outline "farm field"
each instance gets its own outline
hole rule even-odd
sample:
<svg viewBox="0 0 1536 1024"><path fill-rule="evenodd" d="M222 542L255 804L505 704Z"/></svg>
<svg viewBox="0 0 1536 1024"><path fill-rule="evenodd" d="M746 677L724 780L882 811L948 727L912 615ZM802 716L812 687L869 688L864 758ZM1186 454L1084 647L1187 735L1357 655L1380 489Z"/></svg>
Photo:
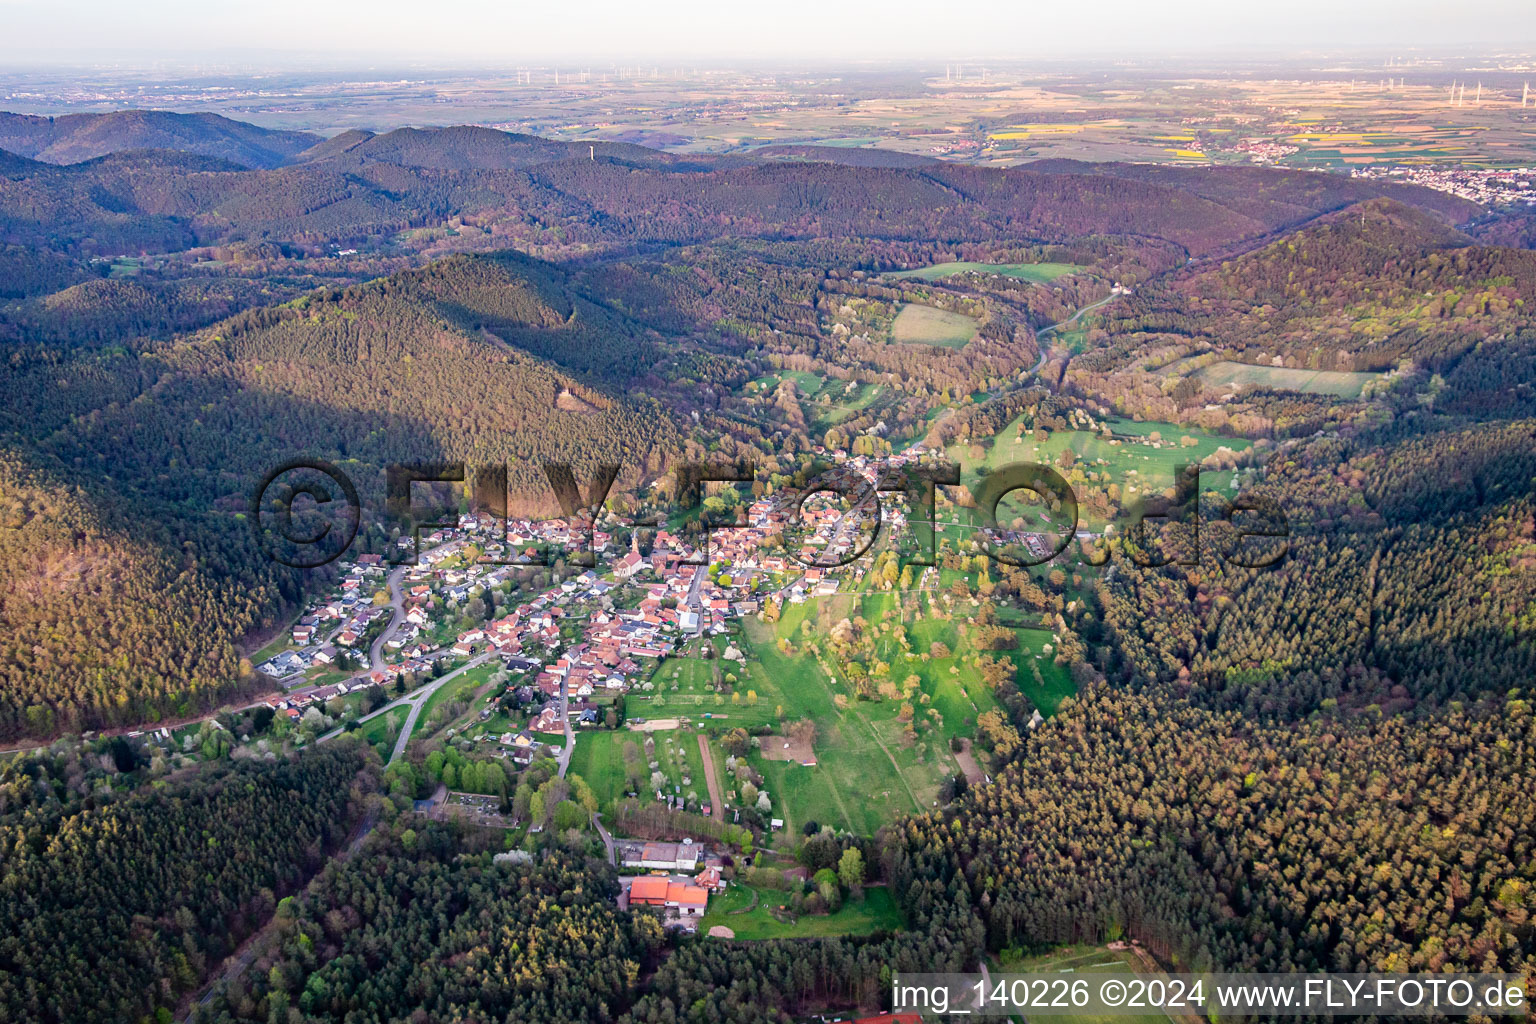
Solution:
<svg viewBox="0 0 1536 1024"><path fill-rule="evenodd" d="M1350 398L1358 397L1367 383L1382 377L1381 373L1318 370L1261 366L1230 361L1220 361L1197 370L1195 376L1210 385L1238 385L1252 384L1264 387Z"/></svg>
<svg viewBox="0 0 1536 1024"><path fill-rule="evenodd" d="M892 338L897 344L924 345L952 348L961 348L974 338L979 326L976 320L962 314L910 303L903 306L892 325Z"/></svg>
<svg viewBox="0 0 1536 1024"><path fill-rule="evenodd" d="M967 261L954 261L898 272L892 276L915 278L932 281L970 272L1000 275L1038 283L1047 283L1065 275L1081 271L1086 268L1079 265L1062 263L982 263Z"/></svg>
<svg viewBox="0 0 1536 1024"><path fill-rule="evenodd" d="M824 915L804 915L790 923L774 917L772 911L783 908L787 901L785 893L733 883L726 892L713 898L700 926L701 933L720 924L733 930L735 939L801 938L840 935L863 935L882 930L898 930L905 925L900 910L887 888L879 885L866 888L862 899L847 899L836 913Z"/></svg>

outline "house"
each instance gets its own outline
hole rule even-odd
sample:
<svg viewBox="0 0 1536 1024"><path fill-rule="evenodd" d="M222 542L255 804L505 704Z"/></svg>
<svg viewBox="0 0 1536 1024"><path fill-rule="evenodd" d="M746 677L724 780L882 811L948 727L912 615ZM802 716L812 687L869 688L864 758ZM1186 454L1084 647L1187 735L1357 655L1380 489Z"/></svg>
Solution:
<svg viewBox="0 0 1536 1024"><path fill-rule="evenodd" d="M295 644L306 645L310 642L314 635L314 630L313 626L305 625L295 627L292 631L292 639Z"/></svg>
<svg viewBox="0 0 1536 1024"><path fill-rule="evenodd" d="M702 917L707 906L709 891L702 887L655 876L634 878L629 890L629 902L631 906L655 906L675 910L680 917L690 918Z"/></svg>
<svg viewBox="0 0 1536 1024"><path fill-rule="evenodd" d="M564 723L559 714L558 710L552 707L547 707L537 714L529 724L529 731L550 734L557 733L564 734Z"/></svg>

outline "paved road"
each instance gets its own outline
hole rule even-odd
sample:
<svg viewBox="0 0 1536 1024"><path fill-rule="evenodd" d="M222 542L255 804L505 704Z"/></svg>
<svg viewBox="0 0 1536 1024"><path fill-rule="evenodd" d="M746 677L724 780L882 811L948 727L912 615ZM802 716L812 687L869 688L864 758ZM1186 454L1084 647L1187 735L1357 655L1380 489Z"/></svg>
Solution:
<svg viewBox="0 0 1536 1024"><path fill-rule="evenodd" d="M695 569L690 584L690 590L682 603L695 613L696 622L693 636L702 635L704 624L704 615L699 595L706 572L699 571L700 567Z"/></svg>
<svg viewBox="0 0 1536 1024"><path fill-rule="evenodd" d="M419 564L419 559L399 565L390 572L387 578L392 613L389 623L372 644L370 655L370 670L382 670L385 666L383 655L383 648L386 642L395 635L404 618L403 595L400 588L405 572ZM438 551L458 544L459 540L453 540L430 549L422 554L432 554Z"/></svg>
<svg viewBox="0 0 1536 1024"><path fill-rule="evenodd" d="M388 574L387 583L392 611L390 621L373 642L370 652L370 671L380 671L384 669L383 649L386 642L394 636L404 618L403 601L400 585L407 566L401 565Z"/></svg>
<svg viewBox="0 0 1536 1024"><path fill-rule="evenodd" d="M391 764L402 756L409 742L419 714L429 698L446 683L495 656L498 652L492 647L463 666L446 674L417 691L405 701L411 705L411 709L403 726L390 759Z"/></svg>
<svg viewBox="0 0 1536 1024"><path fill-rule="evenodd" d="M1037 343L1039 343L1040 353L1036 364L1022 376L1026 378L1037 375L1043 367L1047 359L1047 347L1042 343L1045 336L1071 324L1087 313L1120 296L1112 295L1078 310L1067 319L1036 331Z"/></svg>
<svg viewBox="0 0 1536 1024"><path fill-rule="evenodd" d="M575 736L570 719L569 706L568 680L563 679L561 683L560 698L560 708L564 726L565 743L558 758L559 776L563 778L567 772L575 744Z"/></svg>
<svg viewBox="0 0 1536 1024"><path fill-rule="evenodd" d="M616 856L612 838L600 821L600 814L595 812L591 814L591 820L604 844L608 861L611 865L616 867Z"/></svg>

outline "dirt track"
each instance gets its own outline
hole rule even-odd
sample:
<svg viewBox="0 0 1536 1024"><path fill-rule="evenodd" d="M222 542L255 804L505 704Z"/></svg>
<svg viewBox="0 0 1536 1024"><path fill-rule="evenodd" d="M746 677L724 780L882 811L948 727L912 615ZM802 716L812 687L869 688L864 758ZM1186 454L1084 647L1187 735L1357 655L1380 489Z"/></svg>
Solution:
<svg viewBox="0 0 1536 1024"><path fill-rule="evenodd" d="M708 745L705 735L701 733L697 737L703 762L705 767L706 781L709 793L712 814L718 821L725 822L726 818L721 786L716 765Z"/></svg>

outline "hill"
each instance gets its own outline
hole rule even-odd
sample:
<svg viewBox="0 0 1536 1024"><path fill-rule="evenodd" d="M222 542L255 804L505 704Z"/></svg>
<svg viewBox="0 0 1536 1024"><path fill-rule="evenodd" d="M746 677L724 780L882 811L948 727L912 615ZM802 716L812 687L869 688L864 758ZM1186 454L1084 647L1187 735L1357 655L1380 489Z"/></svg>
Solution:
<svg viewBox="0 0 1536 1024"><path fill-rule="evenodd" d="M823 146L799 144L777 144L757 148L751 152L754 157L773 160L800 161L833 163L846 166L915 168L936 165L942 162L935 158L892 150L864 147Z"/></svg>
<svg viewBox="0 0 1536 1024"><path fill-rule="evenodd" d="M236 644L299 596L301 579L267 560L241 518L251 484L284 458L306 455L345 464L370 508L382 507L382 469L386 464L462 460L476 466L507 462L510 487L518 505L554 511L541 463L570 462L584 481L596 462L621 463L620 490L634 485L682 446L676 417L645 391L658 357L651 334L571 290L565 272L523 256L458 257L352 288L323 290L291 303L249 310L202 330L137 352L81 350L72 357L20 349L0 370L9 401L0 417L0 438L12 446L0 464L9 530L0 530L0 681L0 735L11 737L135 722L202 709L251 688L240 673ZM567 410L562 393L581 399L578 410Z"/></svg>
<svg viewBox="0 0 1536 1024"><path fill-rule="evenodd" d="M1389 189L1448 221L1476 210L1440 194L1297 172L1277 176L1255 168L1183 170L1177 175L1100 172L1100 165L1049 173L943 164L893 167L740 158L697 160L624 144L563 143L481 128L403 129L377 136L359 132L304 146L304 162L272 169L243 170L221 158L163 151L121 153L65 168L35 163L12 166L0 181L0 241L92 255L173 251L234 240L293 241L310 246L392 244L400 232L468 221L507 244L551 255L734 238L867 238L908 241L1069 243L1093 234L1163 240L1197 256L1215 254Z"/></svg>
<svg viewBox="0 0 1536 1024"><path fill-rule="evenodd" d="M1041 173L1086 174L1165 185L1193 193L1267 221L1274 228L1296 224L1309 217L1376 197L1386 197L1429 211L1447 223L1460 224L1470 220L1482 211L1475 203L1419 186L1355 179L1322 172L1262 167L1183 167L1147 164L1101 163L1054 159L1025 163L1024 168Z"/></svg>
<svg viewBox="0 0 1536 1024"><path fill-rule="evenodd" d="M624 143L568 143L478 126L456 126L439 128L401 128L380 135L352 131L304 152L304 160L350 160L385 163L409 167L459 171L517 169L565 159L617 159L635 162L672 162L665 154L641 146Z"/></svg>
<svg viewBox="0 0 1536 1024"><path fill-rule="evenodd" d="M131 110L96 114L73 114L51 117L0 112L0 149L49 163L72 164L117 152L147 149L165 149L221 158L245 167L268 168L284 164L320 140L310 133L266 129L210 113L181 114L165 111Z"/></svg>

